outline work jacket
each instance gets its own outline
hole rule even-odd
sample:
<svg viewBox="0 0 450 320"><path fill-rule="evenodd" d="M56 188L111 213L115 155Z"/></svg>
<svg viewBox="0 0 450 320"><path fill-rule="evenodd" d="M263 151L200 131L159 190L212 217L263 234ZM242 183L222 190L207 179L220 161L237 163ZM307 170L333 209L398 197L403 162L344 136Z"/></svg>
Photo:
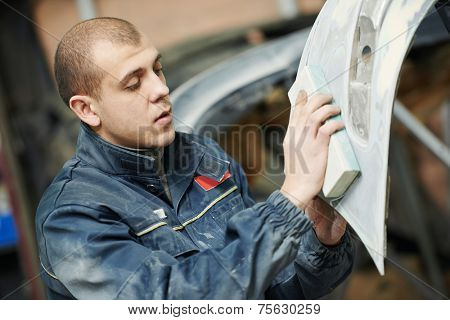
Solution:
<svg viewBox="0 0 450 320"><path fill-rule="evenodd" d="M75 156L67 162L43 195L36 213L36 230L43 280L48 289L48 297L54 299L288 299L318 298L331 291L350 273L354 254L353 241L348 229L339 245L327 248L318 241L309 218L278 191L273 192L264 202L256 203L250 195L245 175L241 167L212 140L199 136L177 132L174 141L164 149L164 165L172 202L166 196L153 158L106 142L82 122Z"/></svg>

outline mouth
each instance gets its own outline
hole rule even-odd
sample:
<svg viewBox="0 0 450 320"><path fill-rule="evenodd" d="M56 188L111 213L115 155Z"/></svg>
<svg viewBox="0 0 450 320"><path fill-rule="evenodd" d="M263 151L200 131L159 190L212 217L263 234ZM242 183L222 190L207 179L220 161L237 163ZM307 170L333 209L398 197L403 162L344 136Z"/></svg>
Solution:
<svg viewBox="0 0 450 320"><path fill-rule="evenodd" d="M172 122L172 116L170 110L169 111L165 111L160 114L155 120L155 123L161 125L166 125Z"/></svg>

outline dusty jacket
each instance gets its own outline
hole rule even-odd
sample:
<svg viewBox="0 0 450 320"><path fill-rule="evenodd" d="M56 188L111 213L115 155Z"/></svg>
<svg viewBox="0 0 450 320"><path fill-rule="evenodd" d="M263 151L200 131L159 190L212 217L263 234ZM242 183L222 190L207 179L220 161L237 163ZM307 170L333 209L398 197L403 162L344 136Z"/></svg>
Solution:
<svg viewBox="0 0 450 320"><path fill-rule="evenodd" d="M151 157L141 155L108 143L82 124L74 157L66 163L42 197L36 216L36 227L43 279L48 288L49 298L104 299L256 299L271 298L296 299L320 297L338 285L350 272L354 255L352 239L347 230L341 244L332 248L325 247L317 240L308 217L276 190L265 202L255 204L249 193L247 181L241 168L213 140L177 132L175 141L165 148L165 169L173 202L164 201L164 191ZM204 190L204 181L212 183L213 188L208 191Z"/></svg>

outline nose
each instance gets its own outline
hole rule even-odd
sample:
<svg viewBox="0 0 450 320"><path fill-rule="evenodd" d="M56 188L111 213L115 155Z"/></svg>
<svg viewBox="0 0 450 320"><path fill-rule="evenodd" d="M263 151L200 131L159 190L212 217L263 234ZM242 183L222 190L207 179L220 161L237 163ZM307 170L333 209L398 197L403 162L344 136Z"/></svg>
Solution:
<svg viewBox="0 0 450 320"><path fill-rule="evenodd" d="M166 84L164 80L160 78L156 75L152 75L151 78L149 92L149 101L152 103L156 103L168 96L169 92L169 89Z"/></svg>

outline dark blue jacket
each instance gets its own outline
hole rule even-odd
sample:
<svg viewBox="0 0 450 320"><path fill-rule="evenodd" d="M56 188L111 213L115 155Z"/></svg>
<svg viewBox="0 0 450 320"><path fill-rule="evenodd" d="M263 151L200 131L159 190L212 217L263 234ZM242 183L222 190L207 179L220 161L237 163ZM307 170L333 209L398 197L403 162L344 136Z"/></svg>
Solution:
<svg viewBox="0 0 450 320"><path fill-rule="evenodd" d="M321 297L339 284L350 273L354 254L353 241L347 230L340 245L330 248L323 246L317 239L307 216L276 190L265 202L255 204L250 195L245 175L240 167L213 140L177 132L175 140L164 151L166 173L174 205L165 200L163 188L152 158L108 143L82 123L75 157L66 163L44 194L37 210L36 229L43 279L48 288L49 298L107 299L297 299ZM219 182L228 169L232 176L206 192L193 178L200 175Z"/></svg>

